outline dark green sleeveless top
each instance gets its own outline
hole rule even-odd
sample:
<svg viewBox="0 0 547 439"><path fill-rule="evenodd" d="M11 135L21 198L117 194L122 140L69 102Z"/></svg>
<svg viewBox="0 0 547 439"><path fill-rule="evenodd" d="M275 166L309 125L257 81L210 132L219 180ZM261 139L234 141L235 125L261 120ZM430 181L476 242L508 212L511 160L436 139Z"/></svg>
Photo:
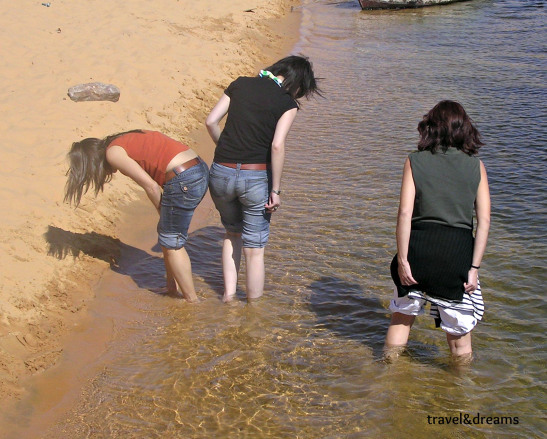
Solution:
<svg viewBox="0 0 547 439"><path fill-rule="evenodd" d="M461 151L451 147L445 152L439 151L434 154L428 151L420 151L414 152L409 155L416 192L412 222L413 226L417 223L426 221L460 228L473 229L473 216L474 204L480 179L480 160L476 157L470 156Z"/></svg>

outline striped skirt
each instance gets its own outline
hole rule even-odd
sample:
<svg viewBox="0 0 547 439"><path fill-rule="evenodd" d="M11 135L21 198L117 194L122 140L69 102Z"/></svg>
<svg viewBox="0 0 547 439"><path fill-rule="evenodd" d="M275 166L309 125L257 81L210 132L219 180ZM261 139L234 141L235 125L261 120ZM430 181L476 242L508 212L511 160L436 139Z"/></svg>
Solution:
<svg viewBox="0 0 547 439"><path fill-rule="evenodd" d="M410 291L407 296L413 299L421 299L431 303L430 311L430 315L434 318L438 325L440 318L438 306L445 308L468 312L472 312L474 317L478 320L482 320L484 312L484 303L481 291L480 281L476 289L471 295L464 291L462 301L454 301L430 296L423 292L416 290Z"/></svg>

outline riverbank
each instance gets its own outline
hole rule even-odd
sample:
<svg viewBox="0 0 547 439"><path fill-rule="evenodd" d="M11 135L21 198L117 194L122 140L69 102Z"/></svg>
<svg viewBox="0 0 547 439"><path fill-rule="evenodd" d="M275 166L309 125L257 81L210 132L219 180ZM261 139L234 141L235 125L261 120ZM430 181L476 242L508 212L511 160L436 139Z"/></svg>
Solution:
<svg viewBox="0 0 547 439"><path fill-rule="evenodd" d="M204 156L211 155L211 145L199 145L193 136L229 81L241 74L252 74L256 68L287 54L294 41L287 40L286 35L297 37L297 21L290 9L298 2L291 0L259 1L237 0L186 2L163 0L155 2L108 2L100 0L75 4L61 0L20 4L15 8L5 0L0 0L6 23L0 30L5 52L3 70L5 79L0 94L4 116L0 121L3 137L0 147L3 155L1 200L6 212L0 223L1 274L0 327L0 396L4 400L18 400L24 393L23 381L48 369L62 356L66 339L83 320L95 294L93 288L100 276L119 256L119 231L123 208L139 199L139 188L128 179L117 175L96 199L87 194L77 210L62 202L66 168L65 155L72 142L84 137L104 135L133 128L155 129L186 142ZM68 88L77 84L97 81L114 84L122 91L119 102L72 102L67 95Z"/></svg>

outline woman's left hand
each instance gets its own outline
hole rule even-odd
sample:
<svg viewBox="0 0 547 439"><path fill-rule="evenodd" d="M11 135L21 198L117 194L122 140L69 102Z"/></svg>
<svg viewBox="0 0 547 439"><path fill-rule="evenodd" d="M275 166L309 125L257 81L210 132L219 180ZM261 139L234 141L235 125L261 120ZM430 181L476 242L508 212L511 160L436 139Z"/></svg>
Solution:
<svg viewBox="0 0 547 439"><path fill-rule="evenodd" d="M280 195L276 194L273 192L271 192L270 195L268 202L265 206L266 210L270 213L277 211L281 204L281 202Z"/></svg>
<svg viewBox="0 0 547 439"><path fill-rule="evenodd" d="M466 293L471 294L477 289L478 283L478 270L473 268L471 268L468 273L468 281L464 283L464 287Z"/></svg>

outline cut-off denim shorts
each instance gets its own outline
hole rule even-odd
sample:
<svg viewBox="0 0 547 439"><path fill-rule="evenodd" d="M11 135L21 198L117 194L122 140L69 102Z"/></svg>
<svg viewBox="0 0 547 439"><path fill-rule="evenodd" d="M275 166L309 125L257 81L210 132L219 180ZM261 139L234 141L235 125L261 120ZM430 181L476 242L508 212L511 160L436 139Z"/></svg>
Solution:
<svg viewBox="0 0 547 439"><path fill-rule="evenodd" d="M194 211L203 198L207 191L209 176L209 171L206 163L200 159L200 163L178 174L163 186L163 192L161 200L160 217L157 228L159 245L167 249L179 249L184 246L188 238L188 230Z"/></svg>
<svg viewBox="0 0 547 439"><path fill-rule="evenodd" d="M267 212L265 206L268 202L270 189L270 170L240 170L240 164L235 168L231 168L212 162L209 185L211 197L221 217L221 221L227 232L242 233L243 248L263 248L268 240L271 214Z"/></svg>

